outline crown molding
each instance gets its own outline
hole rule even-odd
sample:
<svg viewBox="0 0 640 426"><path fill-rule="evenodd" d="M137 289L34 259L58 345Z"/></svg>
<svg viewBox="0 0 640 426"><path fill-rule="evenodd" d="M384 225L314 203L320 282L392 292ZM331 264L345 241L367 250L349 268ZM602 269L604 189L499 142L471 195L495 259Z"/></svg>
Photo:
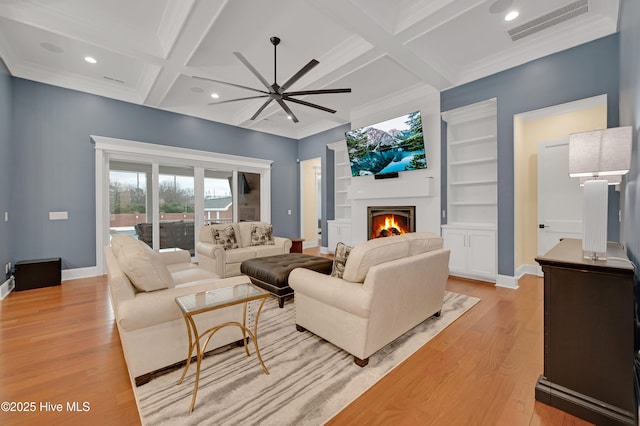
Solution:
<svg viewBox="0 0 640 426"><path fill-rule="evenodd" d="M579 45L611 34L616 33L616 24L605 18L584 18L592 21L587 25L564 27L558 31L554 31L538 38L533 42L527 40L523 43L515 42L513 47L502 53L490 56L477 61L458 73L458 80L455 85L464 84L523 64Z"/></svg>
<svg viewBox="0 0 640 426"><path fill-rule="evenodd" d="M439 103L439 92L431 86L423 83L419 83L404 90L375 100L359 108L352 110L351 117L352 129L354 123L361 123L374 116L389 112L408 105L414 105L419 106L436 99ZM359 124L355 127L363 127Z"/></svg>

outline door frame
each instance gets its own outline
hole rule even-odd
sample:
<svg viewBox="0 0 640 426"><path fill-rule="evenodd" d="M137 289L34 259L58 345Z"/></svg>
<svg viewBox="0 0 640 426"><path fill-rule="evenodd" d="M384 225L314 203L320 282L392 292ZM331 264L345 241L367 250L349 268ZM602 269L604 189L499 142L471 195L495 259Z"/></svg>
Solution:
<svg viewBox="0 0 640 426"><path fill-rule="evenodd" d="M525 121L539 119L569 113L601 106L607 106L607 95L603 94L574 101L525 112L513 115L513 130L514 176L517 180L518 173L517 166L520 161L518 156L519 152L518 141L519 137L524 137L519 131L521 121ZM513 255L514 263L515 279L517 280L525 274L538 274L539 269L537 264L526 264L518 265L518 251L521 235L519 235L518 229L519 225L518 218L528 206L521 205L519 202L515 192L514 194L514 224L513 233L514 251ZM514 186L514 192L521 190L517 182ZM537 193L536 195L536 211L537 209Z"/></svg>
<svg viewBox="0 0 640 426"><path fill-rule="evenodd" d="M305 174L305 163L312 161L318 163L319 172L321 175L322 157L316 157L303 160L299 160L300 189L300 237L305 239L305 226L304 228L305 217L307 213L305 209L305 179L311 178ZM312 241L305 240L303 243L303 248L318 247L317 237ZM314 188L317 188L316 181L316 177L317 173L313 173ZM317 205L314 214L316 218L314 223L321 219L317 215ZM318 194L314 192L317 201ZM311 167L315 169L315 166Z"/></svg>

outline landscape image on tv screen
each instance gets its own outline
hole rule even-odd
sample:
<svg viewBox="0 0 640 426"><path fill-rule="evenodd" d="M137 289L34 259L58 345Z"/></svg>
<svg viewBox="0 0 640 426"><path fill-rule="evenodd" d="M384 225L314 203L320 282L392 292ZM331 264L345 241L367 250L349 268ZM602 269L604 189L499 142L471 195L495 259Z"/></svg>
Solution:
<svg viewBox="0 0 640 426"><path fill-rule="evenodd" d="M402 171L423 169L427 168L420 110L416 111L397 118L385 121L380 123L346 132L346 142L353 177L360 176L382 174Z"/></svg>

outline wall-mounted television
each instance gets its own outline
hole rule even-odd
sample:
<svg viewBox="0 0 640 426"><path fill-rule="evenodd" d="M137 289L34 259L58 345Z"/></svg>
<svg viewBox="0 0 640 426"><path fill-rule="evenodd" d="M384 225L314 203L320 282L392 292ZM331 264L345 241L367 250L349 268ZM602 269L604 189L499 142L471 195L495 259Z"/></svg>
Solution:
<svg viewBox="0 0 640 426"><path fill-rule="evenodd" d="M379 123L346 132L346 140L352 175L353 176L379 175L410 170L426 169L427 165L420 110L405 115Z"/></svg>

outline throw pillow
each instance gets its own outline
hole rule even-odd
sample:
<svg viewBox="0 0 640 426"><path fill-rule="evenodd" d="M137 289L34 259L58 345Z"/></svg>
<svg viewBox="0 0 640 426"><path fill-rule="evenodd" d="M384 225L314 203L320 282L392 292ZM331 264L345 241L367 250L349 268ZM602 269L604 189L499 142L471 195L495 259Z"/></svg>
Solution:
<svg viewBox="0 0 640 426"><path fill-rule="evenodd" d="M235 249L239 247L236 238L234 229L232 225L230 225L221 230L219 229L212 228L212 236L215 244L223 245L224 250Z"/></svg>
<svg viewBox="0 0 640 426"><path fill-rule="evenodd" d="M129 279L134 287L139 291L147 292L176 287L171 275L158 253L151 249L148 245L141 241L135 241L134 244L125 244L120 247L117 254L118 262L122 270Z"/></svg>
<svg viewBox="0 0 640 426"><path fill-rule="evenodd" d="M273 230L271 224L251 224L251 239L250 246L267 245L276 245L273 236Z"/></svg>
<svg viewBox="0 0 640 426"><path fill-rule="evenodd" d="M336 247L331 275L332 277L343 278L344 269L349 255L352 249L352 247L346 245L341 242L339 242Z"/></svg>

